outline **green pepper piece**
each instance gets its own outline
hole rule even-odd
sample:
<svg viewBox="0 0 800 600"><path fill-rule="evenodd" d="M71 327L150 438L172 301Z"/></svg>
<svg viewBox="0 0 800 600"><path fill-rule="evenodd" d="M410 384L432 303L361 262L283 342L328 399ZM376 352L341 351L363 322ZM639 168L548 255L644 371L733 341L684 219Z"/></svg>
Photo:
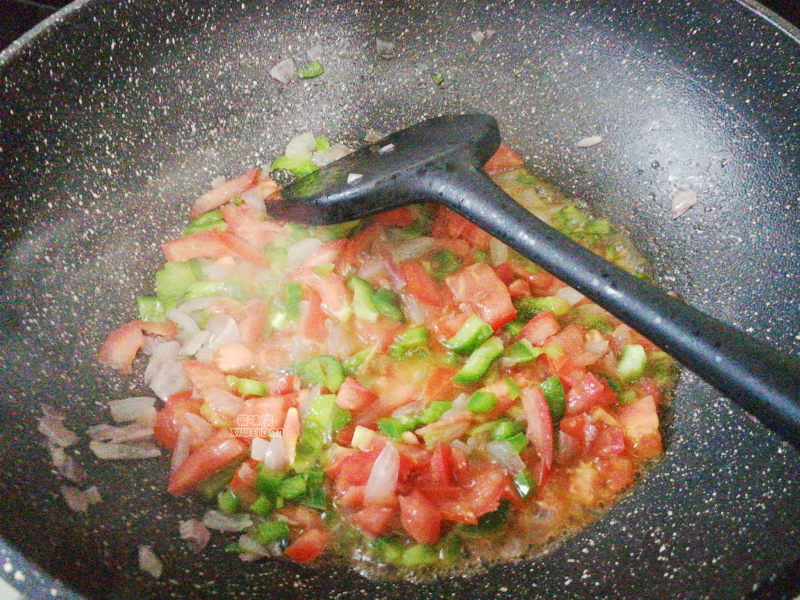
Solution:
<svg viewBox="0 0 800 600"><path fill-rule="evenodd" d="M509 389L508 397L512 400L515 400L521 396L522 392L520 388L512 378L506 375L505 380Z"/></svg>
<svg viewBox="0 0 800 600"><path fill-rule="evenodd" d="M526 296L517 300L514 304L518 312L517 319L524 321L528 321L535 316L542 312L547 311L554 313L557 316L564 316L570 311L570 305L568 301L560 296L550 296L540 297Z"/></svg>
<svg viewBox="0 0 800 600"><path fill-rule="evenodd" d="M300 79L308 79L317 77L325 72L324 68L319 61L312 61L299 67L297 71Z"/></svg>
<svg viewBox="0 0 800 600"><path fill-rule="evenodd" d="M226 514L233 514L239 511L241 506L241 503L238 497L233 491L228 488L220 491L217 495L217 506L220 511Z"/></svg>
<svg viewBox="0 0 800 600"><path fill-rule="evenodd" d="M508 520L511 506L509 500L502 500L497 509L478 518L478 525L458 525L457 529L459 533L467 537L474 538L478 538L495 532L501 528Z"/></svg>
<svg viewBox="0 0 800 600"><path fill-rule="evenodd" d="M227 292L225 283L221 281L209 281L197 281L191 284L185 292L183 299L187 301L202 298L218 296L224 295Z"/></svg>
<svg viewBox="0 0 800 600"><path fill-rule="evenodd" d="M527 186L535 186L538 182L535 176L527 172L521 172L516 176L516 180L520 183Z"/></svg>
<svg viewBox="0 0 800 600"><path fill-rule="evenodd" d="M456 334L441 344L447 348L462 355L469 355L480 345L492 336L493 330L491 326L475 314L469 316Z"/></svg>
<svg viewBox="0 0 800 600"><path fill-rule="evenodd" d="M462 542L459 536L453 533L449 534L441 541L440 546L439 559L445 562L453 564L459 561L463 558L462 547Z"/></svg>
<svg viewBox="0 0 800 600"><path fill-rule="evenodd" d="M290 158L285 156L280 156L274 160L271 166L271 170L281 169L285 169L300 177L306 176L317 171L318 167L311 161L310 157L305 156L301 157L294 157Z"/></svg>
<svg viewBox="0 0 800 600"><path fill-rule="evenodd" d="M161 322L165 320L165 312L164 307L159 299L153 296L141 296L136 299L140 319L149 322Z"/></svg>
<svg viewBox="0 0 800 600"><path fill-rule="evenodd" d="M522 452L528 445L529 441L524 433L519 433L504 440L510 444L514 450L518 453Z"/></svg>
<svg viewBox="0 0 800 600"><path fill-rule="evenodd" d="M380 288L375 292L374 299L375 306L379 313L397 322L405 322L405 317L401 308L400 298L398 294L392 290L387 288Z"/></svg>
<svg viewBox="0 0 800 600"><path fill-rule="evenodd" d="M277 490L278 495L289 501L296 499L305 494L307 490L306 478L302 475L295 475L297 476L290 477L279 482Z"/></svg>
<svg viewBox="0 0 800 600"><path fill-rule="evenodd" d="M187 262L168 262L164 266L155 276L156 298L165 306L174 306L182 297L192 284L198 280L191 265Z"/></svg>
<svg viewBox="0 0 800 600"><path fill-rule="evenodd" d="M318 136L315 140L315 151L326 151L330 149L330 143L327 137L323 136Z"/></svg>
<svg viewBox="0 0 800 600"><path fill-rule="evenodd" d="M424 326L418 326L406 330L397 336L394 342L389 349L389 353L391 357L397 360L416 354L423 352L428 341L427 332Z"/></svg>
<svg viewBox="0 0 800 600"><path fill-rule="evenodd" d="M455 382L461 384L472 384L478 382L483 376L495 360L503 351L503 343L501 339L497 337L491 337L480 346L471 354L462 368L458 371L454 377Z"/></svg>
<svg viewBox="0 0 800 600"><path fill-rule="evenodd" d="M316 487L308 490L305 495L295 500L296 503L311 508L322 511L327 510L327 497L324 489L320 487Z"/></svg>
<svg viewBox="0 0 800 600"><path fill-rule="evenodd" d="M356 374L367 359L373 353L375 349L372 345L364 349L346 359L342 362L343 370L347 376L352 376Z"/></svg>
<svg viewBox="0 0 800 600"><path fill-rule="evenodd" d="M566 410L566 398L564 388L558 376L553 375L540 383L540 388L549 407L552 419L554 424L562 419Z"/></svg>
<svg viewBox="0 0 800 600"><path fill-rule="evenodd" d="M396 563L402 555L404 550L404 545L398 536L379 536L372 541L371 548L381 561L390 564Z"/></svg>
<svg viewBox="0 0 800 600"><path fill-rule="evenodd" d="M525 364L531 362L544 352L544 349L537 347L533 347L528 340L520 340L508 347L503 353L502 365L511 366L521 364Z"/></svg>
<svg viewBox="0 0 800 600"><path fill-rule="evenodd" d="M268 392L268 386L263 382L256 380L228 375L226 378L227 385L245 396L266 396Z"/></svg>
<svg viewBox="0 0 800 600"><path fill-rule="evenodd" d="M250 511L261 516L268 516L276 509L275 503L271 497L265 495L261 495L250 505Z"/></svg>
<svg viewBox="0 0 800 600"><path fill-rule="evenodd" d="M379 428L384 434L397 441L401 440L403 432L412 431L418 427L421 421L418 418L406 416L407 417L391 417L378 419L377 423Z"/></svg>
<svg viewBox="0 0 800 600"><path fill-rule="evenodd" d="M256 541L261 544L266 546L276 542L286 540L289 535L289 530L288 525L283 521L275 520L273 521L265 521L258 524L255 536Z"/></svg>
<svg viewBox="0 0 800 600"><path fill-rule="evenodd" d="M356 318L362 321L374 323L377 319L379 315L374 299L375 293L371 285L364 279L354 276L349 279L347 283L348 287L353 291L353 311Z"/></svg>
<svg viewBox="0 0 800 600"><path fill-rule="evenodd" d="M501 420L493 427L491 438L496 441L506 440L524 431L525 429L525 425L519 421Z"/></svg>
<svg viewBox="0 0 800 600"><path fill-rule="evenodd" d="M223 230L227 228L227 225L223 218L219 209L202 214L193 220L182 230L181 235L186 236L206 230L211 229L219 229Z"/></svg>
<svg viewBox="0 0 800 600"><path fill-rule="evenodd" d="M280 484L284 478L284 474L281 472L261 465L256 476L255 485L256 490L261 494L266 495L273 496L277 495Z"/></svg>
<svg viewBox="0 0 800 600"><path fill-rule="evenodd" d="M526 322L518 320L515 320L510 322L503 326L503 330L508 334L511 339L516 338L525 326Z"/></svg>
<svg viewBox="0 0 800 600"><path fill-rule="evenodd" d="M461 263L457 255L451 250L445 248L441 248L434 254L433 261L433 273L432 273L437 280L442 280L447 276L457 271L460 267Z"/></svg>
<svg viewBox="0 0 800 600"><path fill-rule="evenodd" d="M625 382L632 382L644 375L647 363L647 356L643 346L636 344L630 344L622 347L621 353L617 366L617 374L620 379Z"/></svg>
<svg viewBox="0 0 800 600"><path fill-rule="evenodd" d="M429 424L438 420L445 413L452 408L452 402L442 401L432 401L420 414L418 418L421 424Z"/></svg>
<svg viewBox="0 0 800 600"><path fill-rule="evenodd" d="M427 544L414 544L406 549L402 554L401 561L402 565L408 567L416 567L433 563L438 560L438 551L434 546Z"/></svg>
<svg viewBox="0 0 800 600"><path fill-rule="evenodd" d="M535 492L536 484L530 472L523 469L517 473L513 481L515 489L521 498L526 498Z"/></svg>
<svg viewBox="0 0 800 600"><path fill-rule="evenodd" d="M498 399L494 393L483 391L475 391L468 401L467 408L471 413L478 414L487 413L494 409L497 403Z"/></svg>
<svg viewBox="0 0 800 600"><path fill-rule="evenodd" d="M345 378L344 369L342 365L335 357L325 354L319 354L302 361L296 365L296 372L305 383L318 384L323 386L333 393L337 392Z"/></svg>
<svg viewBox="0 0 800 600"><path fill-rule="evenodd" d="M299 321L300 316L300 306L302 298L302 287L299 283L293 282L288 282L285 289L284 306L287 319L293 322Z"/></svg>

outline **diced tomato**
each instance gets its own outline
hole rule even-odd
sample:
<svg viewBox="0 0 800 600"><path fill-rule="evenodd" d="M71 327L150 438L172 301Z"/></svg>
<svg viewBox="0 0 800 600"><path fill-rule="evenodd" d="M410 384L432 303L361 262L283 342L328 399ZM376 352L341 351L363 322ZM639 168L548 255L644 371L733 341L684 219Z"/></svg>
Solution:
<svg viewBox="0 0 800 600"><path fill-rule="evenodd" d="M260 172L260 168L256 168L249 171L229 180L198 197L195 201L190 212L190 217L194 218L200 215L215 209L223 205L242 193L255 186Z"/></svg>
<svg viewBox="0 0 800 600"><path fill-rule="evenodd" d="M355 451L345 456L339 461L326 469L326 473L336 479L337 485L342 484L346 486L366 484L375 461L380 453L380 451Z"/></svg>
<svg viewBox="0 0 800 600"><path fill-rule="evenodd" d="M434 279L432 275L427 271L419 261L415 260L408 260L400 263L399 268L406 285L405 290L421 303L433 306L445 307L451 300L450 294L446 287Z"/></svg>
<svg viewBox="0 0 800 600"><path fill-rule="evenodd" d="M484 168L488 174L493 174L521 166L525 163L521 156L504 144L500 144L494 155L485 163Z"/></svg>
<svg viewBox="0 0 800 600"><path fill-rule="evenodd" d="M466 241L476 248L487 250L489 245L490 234L485 231L462 216L443 206L439 206L432 227L432 236L436 238L458 238Z"/></svg>
<svg viewBox="0 0 800 600"><path fill-rule="evenodd" d="M174 262L184 262L196 258L217 258L231 257L240 258L259 266L269 267L270 262L268 258L247 242L229 232L216 229L209 229L172 240L163 244L162 248L167 261Z"/></svg>
<svg viewBox="0 0 800 600"><path fill-rule="evenodd" d="M409 495L398 497L400 505L400 518L403 526L407 533L419 543L432 544L439 540L441 529L441 516L435 505L422 493L416 490Z"/></svg>
<svg viewBox="0 0 800 600"><path fill-rule="evenodd" d="M587 373L579 383L571 388L567 394L566 401L567 401L566 412L568 416L575 415L589 410L597 406L607 406L615 404L618 401L616 395L606 380L591 373Z"/></svg>
<svg viewBox="0 0 800 600"><path fill-rule="evenodd" d="M290 405L290 399L285 395L275 395L245 400L239 414L236 418L236 423L242 427L245 433L249 433L254 429L262 428L267 430L275 428L282 428ZM259 436L242 435L241 439L250 441L254 437L265 437Z"/></svg>
<svg viewBox="0 0 800 600"><path fill-rule="evenodd" d="M448 444L440 443L435 447L430 459L430 474L433 481L438 484L445 485L450 484L453 480L453 460L451 448Z"/></svg>
<svg viewBox="0 0 800 600"><path fill-rule="evenodd" d="M310 268L332 264L336 264L340 256L348 242L347 238L342 238L324 243L316 250L304 261L302 266Z"/></svg>
<svg viewBox="0 0 800 600"><path fill-rule="evenodd" d="M351 516L350 520L365 533L374 537L381 535L386 531L394 515L395 511L394 507L380 506L369 506L362 509Z"/></svg>
<svg viewBox="0 0 800 600"><path fill-rule="evenodd" d="M277 514L285 519L290 527L303 529L322 528L323 524L322 516L318 511L305 506L289 503L279 510Z"/></svg>
<svg viewBox="0 0 800 600"><path fill-rule="evenodd" d="M224 468L247 453L249 448L240 440L236 438L227 430L218 430L215 434L191 451L188 457L179 468L170 475L168 487L168 492L174 495L180 495L188 491L212 474Z"/></svg>
<svg viewBox="0 0 800 600"><path fill-rule="evenodd" d="M375 346L379 352L386 352L400 331L404 326L384 316L380 316L373 324L367 321L356 320L354 325L357 337L365 344Z"/></svg>
<svg viewBox="0 0 800 600"><path fill-rule="evenodd" d="M543 393L537 385L523 389L521 401L527 422L526 435L538 453L545 471L549 471L552 465L554 451L553 440L553 425L549 407Z"/></svg>
<svg viewBox="0 0 800 600"><path fill-rule="evenodd" d="M362 507L364 503L365 485L354 485L347 487L343 487L337 483L336 488L336 494L337 504L341 506L352 507Z"/></svg>
<svg viewBox="0 0 800 600"><path fill-rule="evenodd" d="M361 254L365 252L375 241L379 236L381 232L380 226L374 224L369 226L347 239L347 243L339 257L338 264L338 268L341 272L345 273L352 269L357 268Z"/></svg>
<svg viewBox="0 0 800 600"><path fill-rule="evenodd" d="M453 475L456 481L464 481L469 475L469 467L468 458L465 452L457 448L451 447L451 459L452 461L451 466Z"/></svg>
<svg viewBox="0 0 800 600"><path fill-rule="evenodd" d="M635 478L635 470L632 462L630 458L622 456L616 456L599 460L596 464L596 468L600 475L601 480L603 484L610 493L617 494L632 484Z"/></svg>
<svg viewBox="0 0 800 600"><path fill-rule="evenodd" d="M156 413L154 425L154 433L156 438L161 445L170 450L174 450L180 429L185 426L192 425L184 417L187 412L199 416L199 410L204 402L202 398L193 396L190 391L183 391L170 396L166 402L164 407Z"/></svg>
<svg viewBox="0 0 800 600"><path fill-rule="evenodd" d="M139 321L131 321L113 332L107 337L101 346L99 353L99 362L113 368L123 375L130 375L132 371L132 364L138 352L145 344L146 340Z"/></svg>
<svg viewBox="0 0 800 600"><path fill-rule="evenodd" d="M261 340L263 336L269 308L267 302L264 300L254 298L249 300L244 304L242 317L237 322L242 340L248 346L253 347L257 345Z"/></svg>
<svg viewBox="0 0 800 600"><path fill-rule="evenodd" d="M227 389L226 376L215 364L199 361L184 361L182 364L184 372L195 390L201 395L207 388L216 387L222 389Z"/></svg>
<svg viewBox="0 0 800 600"><path fill-rule="evenodd" d="M340 320L346 320L350 313L350 294L343 280L337 273L333 272L323 276L318 275L311 267L301 267L289 273L289 280L309 286L320 296L322 309L329 315Z"/></svg>
<svg viewBox="0 0 800 600"><path fill-rule="evenodd" d="M303 296L307 301L307 306L302 327L302 332L304 337L320 344L324 343L327 337L327 327L326 323L327 317L325 313L322 309L322 301L318 293L311 288L305 287L303 290Z"/></svg>
<svg viewBox="0 0 800 600"><path fill-rule="evenodd" d="M626 450L625 439L621 427L615 426L604 425L599 427L597 435L592 443L590 451L595 456L604 458L614 456L620 456L624 454Z"/></svg>
<svg viewBox="0 0 800 600"><path fill-rule="evenodd" d="M556 278L551 274L540 268L532 271L525 267L520 266L515 268L517 277L525 279L537 293L537 295L548 295L543 292L550 289L556 281Z"/></svg>
<svg viewBox="0 0 800 600"><path fill-rule="evenodd" d="M594 440L597 434L597 428L587 413L580 413L580 414L563 418L559 425L561 430L571 438L577 442L580 447L581 451L586 451Z"/></svg>
<svg viewBox="0 0 800 600"><path fill-rule="evenodd" d="M425 384L422 395L426 403L450 400L456 395L460 388L453 380L454 375L457 373L457 369L450 367L435 367Z"/></svg>
<svg viewBox="0 0 800 600"><path fill-rule="evenodd" d="M378 397L375 392L365 387L353 377L346 377L337 394L335 402L341 408L348 410L359 410L367 404L375 401Z"/></svg>
<svg viewBox="0 0 800 600"><path fill-rule="evenodd" d="M530 284L526 280L522 279L516 279L508 285L509 294L510 294L512 298L519 298L531 295L531 291Z"/></svg>
<svg viewBox="0 0 800 600"><path fill-rule="evenodd" d="M437 337L440 341L444 341L454 336L460 329L469 316L474 314L471 310L467 311L462 311L460 309L457 313L447 312L433 322L432 327Z"/></svg>
<svg viewBox="0 0 800 600"><path fill-rule="evenodd" d="M656 382L651 378L646 376L640 378L634 385L634 390L637 397L652 396L656 404L662 404L664 400L660 390Z"/></svg>
<svg viewBox="0 0 800 600"><path fill-rule="evenodd" d="M246 206L237 206L233 204L226 204L219 209L227 225L229 231L259 250L264 250L276 233L280 232L283 226L275 221L266 219L263 213Z"/></svg>
<svg viewBox="0 0 800 600"><path fill-rule="evenodd" d="M271 395L282 395L294 393L300 390L301 383L299 377L295 374L288 374L273 378L268 381L269 390Z"/></svg>
<svg viewBox="0 0 800 600"><path fill-rule="evenodd" d="M473 475L473 482L466 495L466 500L471 511L477 518L495 510L498 506L509 477L501 468L492 466L476 472Z"/></svg>
<svg viewBox="0 0 800 600"><path fill-rule="evenodd" d="M293 464L296 457L296 453L297 443L300 437L301 431L301 425L297 408L293 406L288 409L283 425L283 430L282 434L287 464Z"/></svg>
<svg viewBox="0 0 800 600"><path fill-rule="evenodd" d="M509 285L515 278L515 270L513 265L508 262L504 262L494 267L494 270L499 279L506 285Z"/></svg>
<svg viewBox="0 0 800 600"><path fill-rule="evenodd" d="M447 277L444 281L457 301L470 304L476 308L480 317L491 325L495 331L515 318L517 313L513 305L507 288L491 267L485 263L475 263Z"/></svg>
<svg viewBox="0 0 800 600"><path fill-rule="evenodd" d="M580 355L583 351L585 340L583 330L577 325L573 323L566 326L563 330L552 336L545 342L549 345L559 346L563 350L565 355L574 356Z"/></svg>
<svg viewBox="0 0 800 600"><path fill-rule="evenodd" d="M314 561L324 550L328 542L328 534L323 530L318 528L306 529L285 551L285 554L297 562L302 563L308 563Z"/></svg>
<svg viewBox="0 0 800 600"><path fill-rule="evenodd" d="M531 319L523 328L518 337L527 340L534 346L541 346L547 338L558 333L562 329L555 314L549 311L543 311Z"/></svg>
<svg viewBox="0 0 800 600"><path fill-rule="evenodd" d="M373 216L374 222L385 227L405 227L413 224L416 220L416 215L412 207L406 206L382 213Z"/></svg>
<svg viewBox="0 0 800 600"><path fill-rule="evenodd" d="M229 485L230 489L246 504L251 504L257 500L259 494L254 490L257 473L256 468L259 462L253 459L249 459L242 464L236 472Z"/></svg>
<svg viewBox="0 0 800 600"><path fill-rule="evenodd" d="M631 442L633 455L645 459L657 456L663 451L661 436L659 430L659 420L656 403L651 395L637 400L631 404L620 406L616 409L616 417L626 438Z"/></svg>
<svg viewBox="0 0 800 600"><path fill-rule="evenodd" d="M169 339L174 338L177 334L177 327L175 323L171 321L157 322L140 321L134 321L139 324L143 332L151 335L164 337Z"/></svg>

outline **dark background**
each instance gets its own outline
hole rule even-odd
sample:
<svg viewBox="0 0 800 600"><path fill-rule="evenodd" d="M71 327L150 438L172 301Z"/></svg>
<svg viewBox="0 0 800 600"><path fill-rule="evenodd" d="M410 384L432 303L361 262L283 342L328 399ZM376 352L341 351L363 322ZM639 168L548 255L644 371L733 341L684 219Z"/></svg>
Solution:
<svg viewBox="0 0 800 600"><path fill-rule="evenodd" d="M37 23L68 3L70 0L44 0L40 2L29 0L0 0L0 50ZM772 9L795 25L800 27L800 0L761 0L762 4Z"/></svg>

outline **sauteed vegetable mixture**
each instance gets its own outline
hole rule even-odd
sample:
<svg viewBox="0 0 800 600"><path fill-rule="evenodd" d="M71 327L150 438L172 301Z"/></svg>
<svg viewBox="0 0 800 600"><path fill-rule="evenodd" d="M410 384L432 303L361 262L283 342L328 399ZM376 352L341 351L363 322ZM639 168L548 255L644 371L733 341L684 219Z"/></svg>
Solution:
<svg viewBox="0 0 800 600"><path fill-rule="evenodd" d="M154 437L173 454L168 492L178 495L200 490L214 503L202 522L232 535L228 549L246 560L282 555L302 563L344 560L368 575L418 577L527 555L591 520L630 487L644 467L663 452L659 418L676 374L673 361L647 340L572 289L447 208L418 204L356 222L313 229L269 219L269 201L284 183L341 154L342 150L308 134L295 138L269 174L257 168L218 185L195 201L183 235L162 245L167 264L155 275L155 295L137 298L140 317L111 334L100 349L100 361L130 375L138 352L149 355L144 379L165 402L155 416ZM594 218L529 173L516 153L502 145L485 170L513 197L556 228L623 267L644 277L643 263L625 236L604 218Z"/></svg>

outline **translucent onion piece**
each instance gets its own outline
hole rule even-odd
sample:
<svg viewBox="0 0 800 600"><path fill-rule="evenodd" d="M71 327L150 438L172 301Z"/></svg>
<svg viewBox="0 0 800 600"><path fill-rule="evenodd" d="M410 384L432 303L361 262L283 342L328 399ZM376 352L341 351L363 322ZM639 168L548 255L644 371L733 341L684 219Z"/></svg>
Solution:
<svg viewBox="0 0 800 600"><path fill-rule="evenodd" d="M386 503L392 499L397 485L400 458L398 450L390 441L383 449L374 463L365 487L364 500L365 505Z"/></svg>

